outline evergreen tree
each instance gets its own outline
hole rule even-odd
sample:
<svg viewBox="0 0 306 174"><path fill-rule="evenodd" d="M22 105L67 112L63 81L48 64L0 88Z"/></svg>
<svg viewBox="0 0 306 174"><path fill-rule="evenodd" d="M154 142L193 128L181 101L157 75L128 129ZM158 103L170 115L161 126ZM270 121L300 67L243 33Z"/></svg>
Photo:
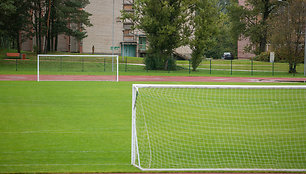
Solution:
<svg viewBox="0 0 306 174"><path fill-rule="evenodd" d="M216 44L216 40L214 36L217 34L218 30L217 23L218 25L219 18L219 14L216 6L216 2L213 0L195 0L192 8L190 8L193 13L191 19L190 25L193 29L193 31L190 43L190 47L192 50L192 60L191 58L193 71L195 71L201 62L203 58L205 51L209 51L208 50L213 48Z"/></svg>
<svg viewBox="0 0 306 174"><path fill-rule="evenodd" d="M1 2L0 7L2 9L1 12L3 16L1 16L0 24L1 28L0 30L1 34L6 36L7 38L11 38L14 42L19 53L21 52L21 43L24 38L21 38L21 32L23 32L23 34L27 34L30 29L31 21L31 17L29 12L32 6L31 1L25 0L9 0L5 2Z"/></svg>

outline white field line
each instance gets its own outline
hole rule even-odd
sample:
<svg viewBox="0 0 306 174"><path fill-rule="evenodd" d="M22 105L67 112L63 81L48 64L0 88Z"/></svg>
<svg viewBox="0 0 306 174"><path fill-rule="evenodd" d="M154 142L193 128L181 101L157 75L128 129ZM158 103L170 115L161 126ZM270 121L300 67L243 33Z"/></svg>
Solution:
<svg viewBox="0 0 306 174"><path fill-rule="evenodd" d="M28 153L38 154L53 153L129 153L129 151L45 151L41 150L43 151L16 151L4 152L0 152L0 154L13 154Z"/></svg>
<svg viewBox="0 0 306 174"><path fill-rule="evenodd" d="M104 134L107 132L47 132L31 131L27 131L25 132L0 132L0 134ZM109 133L108 131L107 133Z"/></svg>
<svg viewBox="0 0 306 174"><path fill-rule="evenodd" d="M0 164L0 166L5 167L18 167L35 166L127 166L131 164L127 163L106 163L104 164Z"/></svg>
<svg viewBox="0 0 306 174"><path fill-rule="evenodd" d="M106 129L108 128L102 128L100 129L82 130L36 130L38 131L28 130L24 131L0 132L0 134L36 134L56 134L100 134L107 133L112 132L110 133L115 133L123 131L127 131L130 129L120 128L116 129L112 128Z"/></svg>

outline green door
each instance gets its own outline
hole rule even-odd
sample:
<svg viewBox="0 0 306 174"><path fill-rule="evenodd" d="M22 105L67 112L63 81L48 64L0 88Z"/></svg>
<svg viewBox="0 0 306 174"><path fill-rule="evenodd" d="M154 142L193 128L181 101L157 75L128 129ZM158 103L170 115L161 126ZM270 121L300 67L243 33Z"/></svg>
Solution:
<svg viewBox="0 0 306 174"><path fill-rule="evenodd" d="M136 45L123 45L121 49L121 52L125 54L123 55L122 56L132 57L136 57Z"/></svg>
<svg viewBox="0 0 306 174"><path fill-rule="evenodd" d="M146 37L139 37L139 50L144 51L146 51Z"/></svg>

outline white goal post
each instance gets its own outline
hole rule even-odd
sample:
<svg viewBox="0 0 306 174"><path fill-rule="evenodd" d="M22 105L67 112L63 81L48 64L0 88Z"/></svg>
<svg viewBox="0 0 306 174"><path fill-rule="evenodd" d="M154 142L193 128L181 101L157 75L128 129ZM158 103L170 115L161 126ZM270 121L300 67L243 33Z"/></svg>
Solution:
<svg viewBox="0 0 306 174"><path fill-rule="evenodd" d="M84 60L90 60L88 59L83 59L86 58L111 58L111 68L112 70L115 74L115 81L119 82L119 56L117 55L81 55L61 55L43 54L38 54L37 57L37 81L41 81L40 75L41 59L44 57L50 57L57 58L57 57L62 59L63 58L69 58L67 57L76 58L82 58L82 62L84 65ZM104 63L105 65L105 61L104 59ZM113 60L116 59L115 61Z"/></svg>
<svg viewBox="0 0 306 174"><path fill-rule="evenodd" d="M300 172L306 172L306 85L280 85L276 86L270 85L168 85L146 84L134 84L132 88L132 127L131 150L131 164L144 171L265 171Z"/></svg>

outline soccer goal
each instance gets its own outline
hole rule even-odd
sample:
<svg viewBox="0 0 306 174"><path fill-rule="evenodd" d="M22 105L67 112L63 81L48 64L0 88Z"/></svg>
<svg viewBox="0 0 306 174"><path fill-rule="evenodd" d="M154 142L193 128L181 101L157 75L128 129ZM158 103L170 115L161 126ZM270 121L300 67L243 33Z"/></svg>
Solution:
<svg viewBox="0 0 306 174"><path fill-rule="evenodd" d="M306 86L278 86L210 85L145 85L133 84L132 111L132 133L131 164L145 171L302 171L306 171Z"/></svg>
<svg viewBox="0 0 306 174"><path fill-rule="evenodd" d="M119 64L117 55L60 55L39 54L37 57L37 81L119 81Z"/></svg>

